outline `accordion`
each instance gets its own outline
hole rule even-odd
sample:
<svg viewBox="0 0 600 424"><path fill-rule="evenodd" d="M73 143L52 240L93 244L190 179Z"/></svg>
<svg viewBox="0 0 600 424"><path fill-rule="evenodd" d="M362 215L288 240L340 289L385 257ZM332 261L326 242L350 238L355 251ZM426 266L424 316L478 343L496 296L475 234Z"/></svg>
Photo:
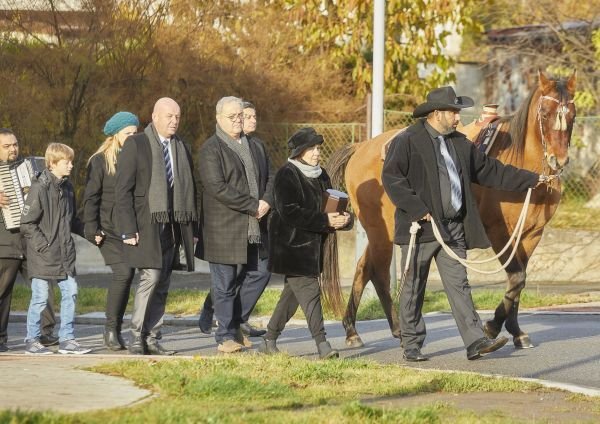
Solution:
<svg viewBox="0 0 600 424"><path fill-rule="evenodd" d="M19 228L21 214L27 194L32 183L39 175L45 167L45 161L43 157L28 157L13 163L0 165L0 189L10 200L9 205L1 210L5 228L8 230Z"/></svg>

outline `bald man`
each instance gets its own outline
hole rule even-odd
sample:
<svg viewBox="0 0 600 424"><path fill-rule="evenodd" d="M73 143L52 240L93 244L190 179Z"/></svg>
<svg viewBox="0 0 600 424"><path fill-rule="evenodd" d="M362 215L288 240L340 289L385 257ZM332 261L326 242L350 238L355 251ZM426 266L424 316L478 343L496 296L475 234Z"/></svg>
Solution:
<svg viewBox="0 0 600 424"><path fill-rule="evenodd" d="M170 282L175 245L179 242L185 247L187 271L193 271L194 264L193 255L194 231L197 215L191 155L188 147L176 134L180 119L180 107L172 98L161 98L155 104L152 115L152 121L142 132L127 138L120 153L116 176L114 218L125 247L125 259L130 266L139 270L140 280L135 296L131 324L131 333L128 349L131 354L174 355L176 351L166 349L159 343L163 318Z"/></svg>

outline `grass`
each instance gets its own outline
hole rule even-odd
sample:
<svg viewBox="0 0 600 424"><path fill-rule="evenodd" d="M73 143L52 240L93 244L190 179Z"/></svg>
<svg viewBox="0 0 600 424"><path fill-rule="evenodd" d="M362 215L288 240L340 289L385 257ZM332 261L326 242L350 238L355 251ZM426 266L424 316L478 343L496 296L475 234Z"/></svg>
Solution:
<svg viewBox="0 0 600 424"><path fill-rule="evenodd" d="M590 208L585 208L584 205L587 201L574 199L562 202L561 203L549 224L551 228L566 229L574 229L581 230L600 231L600 209Z"/></svg>
<svg viewBox="0 0 600 424"><path fill-rule="evenodd" d="M311 361L281 354L276 356L248 355L157 361L136 360L105 364L92 368L93 371L126 378L158 394L157 398L134 407L68 415L50 413L0 412L0 423L168 423L172 422L239 423L243 422L262 423L280 422L291 423L396 423L500 423L511 422L510 411L478 414L468 410L460 410L437 402L410 407L378 406L371 402L391 397L398 398L420 394L434 393L531 392L542 394L549 391L535 384L463 373L445 373L437 371L420 371L392 364L381 364L363 360ZM572 399L573 404L584 400Z"/></svg>
<svg viewBox="0 0 600 424"><path fill-rule="evenodd" d="M202 304L208 292L199 290L178 289L169 291L166 312L177 316L184 316L197 315ZM521 308L547 306L600 301L600 294L541 294L525 290L521 296ZM80 287L77 302L77 313L80 314L105 310L106 294L106 289L96 288ZM473 297L477 309L494 309L502 299L504 294L502 290L473 290ZM277 289L267 289L260 299L253 312L254 316L271 316L279 297L281 291ZM380 319L385 317L382 307L377 297L362 300L357 313L358 320ZM451 311L445 292L441 291L426 291L425 301L423 309L424 313L438 311ZM11 309L15 311L27 311L32 291L25 285L15 285L14 289ZM59 309L60 297L60 290L55 287L55 296L57 309ZM340 318L326 310L324 314L326 319L335 320ZM294 318L303 319L304 317L300 307ZM127 305L130 313L133 303L133 292Z"/></svg>

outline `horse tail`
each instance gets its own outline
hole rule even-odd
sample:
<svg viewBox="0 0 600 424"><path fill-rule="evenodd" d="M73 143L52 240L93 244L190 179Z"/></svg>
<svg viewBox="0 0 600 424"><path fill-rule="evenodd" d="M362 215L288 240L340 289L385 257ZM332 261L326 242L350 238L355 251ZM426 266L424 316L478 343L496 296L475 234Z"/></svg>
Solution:
<svg viewBox="0 0 600 424"><path fill-rule="evenodd" d="M347 144L335 151L329 159L325 167L330 177L333 187L339 188L344 186L344 180L345 170L349 160L354 153L358 145L356 142L352 144Z"/></svg>
<svg viewBox="0 0 600 424"><path fill-rule="evenodd" d="M324 306L328 309L333 312L336 317L341 318L344 312L344 299L341 288L340 281L338 252L337 233L333 232L328 234L323 247L324 251L323 258L323 269L320 278L321 294ZM356 150L357 144L347 144L334 152L325 166L334 188L340 188L344 186L344 180L345 170L349 160Z"/></svg>

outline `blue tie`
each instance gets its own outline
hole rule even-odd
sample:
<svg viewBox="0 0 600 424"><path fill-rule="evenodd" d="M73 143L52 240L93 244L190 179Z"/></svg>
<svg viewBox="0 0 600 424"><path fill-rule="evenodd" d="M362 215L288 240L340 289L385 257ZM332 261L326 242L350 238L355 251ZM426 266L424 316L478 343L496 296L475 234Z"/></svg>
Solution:
<svg viewBox="0 0 600 424"><path fill-rule="evenodd" d="M461 185L460 178L458 171L454 162L450 154L444 137L440 135L437 137L440 142L440 151L445 162L448 173L450 183L451 193L451 203L456 212L460 211L462 203Z"/></svg>
<svg viewBox="0 0 600 424"><path fill-rule="evenodd" d="M169 151L169 142L167 141L163 141L162 144L164 160L165 164L166 176L169 187L173 187L173 180L174 182L172 166Z"/></svg>

